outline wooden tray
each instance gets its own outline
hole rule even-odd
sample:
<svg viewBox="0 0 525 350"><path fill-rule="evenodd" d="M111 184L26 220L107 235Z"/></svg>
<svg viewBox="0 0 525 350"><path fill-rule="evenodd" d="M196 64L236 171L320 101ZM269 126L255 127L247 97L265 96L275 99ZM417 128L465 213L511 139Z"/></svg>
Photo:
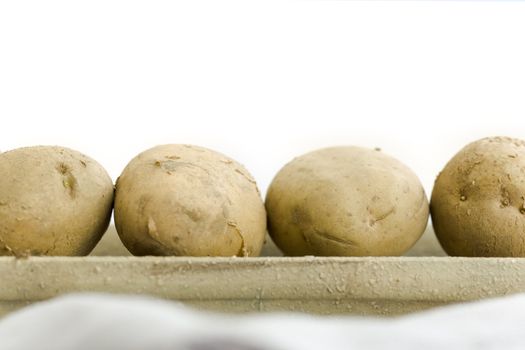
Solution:
<svg viewBox="0 0 525 350"><path fill-rule="evenodd" d="M255 311L295 311L328 314L395 315L447 304L525 291L525 259L503 258L478 258L424 257L388 257L340 258L312 257L292 258L278 257L242 258L174 258L115 256L90 256L76 258L62 257L0 258L0 315L34 302L71 292L100 292L146 294L184 302L205 309L236 312ZM443 255L432 234L428 232L410 254L422 253ZM100 243L106 247L97 248L93 253L101 255L109 252L106 248L119 242L113 231ZM273 248L266 248L269 255Z"/></svg>

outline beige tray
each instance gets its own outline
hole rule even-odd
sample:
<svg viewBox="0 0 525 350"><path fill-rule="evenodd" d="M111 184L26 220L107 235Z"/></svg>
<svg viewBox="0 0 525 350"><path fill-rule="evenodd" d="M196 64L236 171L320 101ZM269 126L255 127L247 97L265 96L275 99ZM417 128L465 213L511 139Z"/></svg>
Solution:
<svg viewBox="0 0 525 350"><path fill-rule="evenodd" d="M205 309L239 312L252 311L282 311L287 310L327 314L395 315L445 304L525 291L525 259L495 258L405 257L326 258L316 257L290 258L280 257L236 258L171 258L116 256L91 256L81 258L47 257L19 259L4 257L0 258L0 315L34 302L71 292L100 292L146 294L184 302ZM424 253L431 255L443 255L431 233L427 233L410 254ZM101 255L120 249L115 233L111 230L94 253ZM266 254L275 253L275 248L266 247Z"/></svg>

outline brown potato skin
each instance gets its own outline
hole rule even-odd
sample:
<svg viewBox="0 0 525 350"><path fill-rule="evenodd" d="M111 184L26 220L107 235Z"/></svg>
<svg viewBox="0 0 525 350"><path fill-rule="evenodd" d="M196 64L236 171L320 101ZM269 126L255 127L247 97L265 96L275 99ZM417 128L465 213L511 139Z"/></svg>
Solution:
<svg viewBox="0 0 525 350"><path fill-rule="evenodd" d="M421 236L428 223L428 202L424 190L415 174L407 167L395 159L375 150L349 146L328 148L315 151L296 158L281 169L270 185L266 199L269 233L276 244L286 255L299 256L307 255L330 256L373 256L400 255L407 251Z"/></svg>
<svg viewBox="0 0 525 350"><path fill-rule="evenodd" d="M98 242L107 228L111 217L113 198L113 182L105 170L94 160L74 150L56 146L36 146L17 149L0 154L0 255L15 255L19 256L30 255L81 256L89 254Z"/></svg>
<svg viewBox="0 0 525 350"><path fill-rule="evenodd" d="M117 181L115 205L115 224L121 240L133 255L200 256L256 256L260 254L266 233L266 215L263 203L254 180L243 166L222 154L200 147L188 145L161 145L145 151L130 161Z"/></svg>
<svg viewBox="0 0 525 350"><path fill-rule="evenodd" d="M436 179L431 199L431 211L433 226L441 245L448 254L453 256L492 257L525 257L525 209L524 205L525 187L525 141L504 137L491 137L479 140L469 144L457 153L448 163Z"/></svg>

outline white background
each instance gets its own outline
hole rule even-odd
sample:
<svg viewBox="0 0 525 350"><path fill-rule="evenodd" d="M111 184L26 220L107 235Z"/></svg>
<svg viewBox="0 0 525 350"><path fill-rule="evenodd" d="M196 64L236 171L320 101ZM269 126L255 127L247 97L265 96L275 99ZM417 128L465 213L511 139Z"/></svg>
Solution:
<svg viewBox="0 0 525 350"><path fill-rule="evenodd" d="M424 2L216 1L22 1L0 2L0 150L38 144L57 144L76 149L98 160L115 179L129 160L140 151L161 143L192 143L216 149L244 163L265 191L275 172L291 158L316 148L345 143L380 148L409 165L420 177L429 195L436 175L450 157L466 143L487 135L508 135L525 139L525 2Z"/></svg>

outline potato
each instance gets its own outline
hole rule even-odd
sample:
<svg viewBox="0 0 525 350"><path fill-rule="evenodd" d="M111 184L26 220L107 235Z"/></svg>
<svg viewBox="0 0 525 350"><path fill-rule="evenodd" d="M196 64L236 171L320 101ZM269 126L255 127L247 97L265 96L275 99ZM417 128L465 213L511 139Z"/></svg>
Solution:
<svg viewBox="0 0 525 350"><path fill-rule="evenodd" d="M354 147L334 147L315 151L296 158L281 169L272 182L268 191L266 199L269 232L275 243L285 254L294 256L309 255L332 256L367 256L400 255L407 251L419 238L424 231L428 221L428 202L424 191L416 175L402 163L376 150Z"/></svg>
<svg viewBox="0 0 525 350"><path fill-rule="evenodd" d="M115 205L115 224L121 240L133 255L218 256L255 256L259 254L263 245L266 231L266 215L263 203L254 180L243 166L228 157L205 148L187 145L161 145L148 150L135 157L126 167L117 182Z"/></svg>
<svg viewBox="0 0 525 350"><path fill-rule="evenodd" d="M63 255L67 256L86 255L94 248L108 226L111 215L113 199L113 183L107 173L97 162L78 152L67 148L51 146L38 146L17 149L0 154L0 255Z"/></svg>
<svg viewBox="0 0 525 350"><path fill-rule="evenodd" d="M498 256L525 257L525 141L504 137L493 137L479 140L468 145L458 152L448 163L436 179L431 199L431 212L434 229L441 244L448 254L456 256Z"/></svg>

